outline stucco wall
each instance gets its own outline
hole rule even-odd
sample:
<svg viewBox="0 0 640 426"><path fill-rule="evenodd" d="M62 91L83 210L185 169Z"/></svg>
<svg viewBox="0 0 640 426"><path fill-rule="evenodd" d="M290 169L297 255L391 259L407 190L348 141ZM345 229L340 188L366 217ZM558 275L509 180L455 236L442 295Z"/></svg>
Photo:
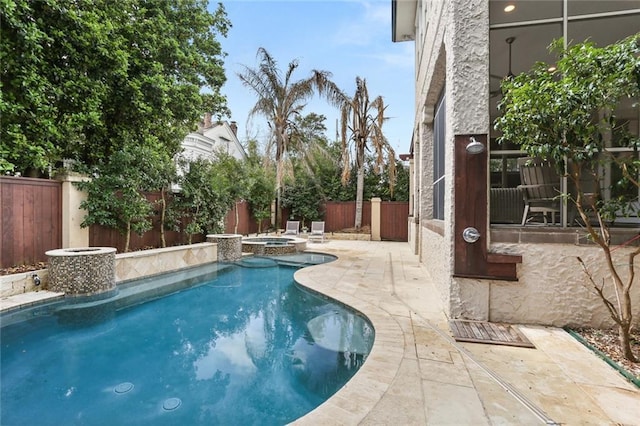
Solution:
<svg viewBox="0 0 640 426"><path fill-rule="evenodd" d="M500 252L512 252L521 254L524 262L518 266L518 282L454 278L451 283L450 317L485 321L560 326L587 326L599 328L606 328L615 326L605 306L592 288L588 279L577 260L578 255L585 261L597 282L605 284L606 292L612 302L616 300L609 274L600 249L592 246L580 246L565 244L498 244L492 246L492 250ZM640 286L634 285L631 292L634 311L634 323L640 327ZM626 264L625 254L629 252L622 249L615 252L615 264ZM636 266L636 274L640 273L640 266Z"/></svg>
<svg viewBox="0 0 640 426"><path fill-rule="evenodd" d="M423 226L420 229L421 236L420 237L421 262L429 272L430 276L425 278L431 279L439 294L431 296L438 297L442 300L445 310L445 314L450 315L450 299L451 271L449 259L450 259L450 251L446 243L447 240L437 233Z"/></svg>
<svg viewBox="0 0 640 426"><path fill-rule="evenodd" d="M452 279L453 269L454 187L454 139L456 134L488 133L489 124L488 109L488 27L488 4L486 0L457 0L450 2L422 2L418 20L420 26L416 32L416 77L416 119L417 137L414 141L414 157L416 161L416 185L420 191L416 196L417 208L421 224L418 244L421 261L431 272L441 297L452 314L468 303L466 311L475 312L474 306L484 306L474 302L479 297L473 293L462 293L456 281ZM446 102L445 191L444 220L436 224L427 222L432 221L433 147L433 124L434 108L444 88ZM443 232L435 232L429 228L439 224Z"/></svg>
<svg viewBox="0 0 640 426"><path fill-rule="evenodd" d="M489 56L489 34L487 29L489 24L488 7L486 0L455 0L450 2L445 40L447 56L447 121L451 126L451 131L446 134L453 153L453 139L456 134L487 134L489 130L489 68L488 60Z"/></svg>
<svg viewBox="0 0 640 426"><path fill-rule="evenodd" d="M586 263L597 282L604 282L611 300L615 300L612 284L600 249L592 246L579 246L564 244L521 244L515 245L501 244L496 247L502 250L516 250L523 254L523 262L519 269L520 281L515 283L499 282L492 282L489 302L491 319L497 321L546 324L561 326L589 325L595 327L606 327L614 325L600 298L596 295L576 258L580 256ZM635 324L640 326L640 286L636 285L632 288L632 307L635 307ZM614 252L614 263L621 266L628 262L626 256L630 249L619 249ZM636 275L640 272L636 266ZM623 277L629 276L624 272Z"/></svg>

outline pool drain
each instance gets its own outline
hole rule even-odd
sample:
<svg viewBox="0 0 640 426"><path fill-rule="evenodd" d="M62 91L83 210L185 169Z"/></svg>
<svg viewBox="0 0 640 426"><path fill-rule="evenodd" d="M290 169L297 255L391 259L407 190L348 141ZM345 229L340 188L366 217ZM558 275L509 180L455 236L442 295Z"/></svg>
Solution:
<svg viewBox="0 0 640 426"><path fill-rule="evenodd" d="M114 388L114 392L120 394L126 393L132 390L134 386L132 383L128 382L124 382L124 383L119 384Z"/></svg>
<svg viewBox="0 0 640 426"><path fill-rule="evenodd" d="M177 409L181 404L181 400L178 398L170 398L166 400L165 401L163 405L163 409L167 411L171 411Z"/></svg>

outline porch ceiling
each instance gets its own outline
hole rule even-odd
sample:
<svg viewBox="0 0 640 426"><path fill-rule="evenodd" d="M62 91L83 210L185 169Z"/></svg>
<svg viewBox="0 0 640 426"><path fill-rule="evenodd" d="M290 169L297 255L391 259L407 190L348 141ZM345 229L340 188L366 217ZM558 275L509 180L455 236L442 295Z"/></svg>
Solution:
<svg viewBox="0 0 640 426"><path fill-rule="evenodd" d="M538 61L554 64L556 57L548 52L548 47L552 40L563 36L561 22L551 22L562 15L563 0L535 1L490 0L490 81L492 121L497 113L497 104L500 99L499 92L501 78L509 72L509 50L506 41L507 37L515 37L512 47L511 71L515 74L527 71ZM640 0L631 0L599 2L587 0L569 0L568 5L569 16L592 16L599 13L634 10L633 15L607 17L606 19L591 19L576 21L570 19L567 40L575 43L590 40L600 47L611 44L640 31ZM625 118L638 118L630 103L624 110ZM510 27L514 22L537 21L536 25ZM508 14L503 10L507 4L516 4L516 9Z"/></svg>

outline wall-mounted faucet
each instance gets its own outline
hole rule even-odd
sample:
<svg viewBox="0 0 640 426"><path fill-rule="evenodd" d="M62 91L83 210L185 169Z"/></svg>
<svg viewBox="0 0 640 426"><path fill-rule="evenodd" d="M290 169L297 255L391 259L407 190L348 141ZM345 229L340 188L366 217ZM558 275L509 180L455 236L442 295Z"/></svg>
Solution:
<svg viewBox="0 0 640 426"><path fill-rule="evenodd" d="M35 285L38 286L40 286L41 282L41 280L37 274L33 274L32 277L33 280Z"/></svg>
<svg viewBox="0 0 640 426"><path fill-rule="evenodd" d="M470 243L474 243L480 238L480 234L478 230L472 227L468 227L464 229L463 234L463 238L465 242Z"/></svg>

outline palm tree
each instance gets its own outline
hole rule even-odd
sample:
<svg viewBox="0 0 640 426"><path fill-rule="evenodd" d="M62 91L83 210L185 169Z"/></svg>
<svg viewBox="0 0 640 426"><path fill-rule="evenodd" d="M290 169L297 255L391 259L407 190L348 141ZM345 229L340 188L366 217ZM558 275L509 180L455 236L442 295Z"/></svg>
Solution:
<svg viewBox="0 0 640 426"><path fill-rule="evenodd" d="M280 225L280 199L282 183L284 176L291 173L289 158L289 153L295 128L294 120L301 112L310 98L316 93L324 97L331 103L335 105L341 105L344 96L334 83L329 80L332 74L326 71L312 70L311 75L304 79L293 81L292 76L299 64L297 60L290 61L284 75L279 68L275 59L263 48L259 48L257 54L259 58L259 66L255 70L244 65L244 72L237 74L243 85L251 89L258 97L258 101L249 112L249 116L262 115L267 119L271 132L267 148L267 153L272 153L275 149L277 206L276 211L276 226Z"/></svg>
<svg viewBox="0 0 640 426"><path fill-rule="evenodd" d="M396 174L395 153L382 131L382 125L386 119L384 115L385 107L383 99L380 95L370 102L365 79L356 76L356 92L352 98L346 98L341 107L341 132L343 173L342 178L343 185L349 180L352 164L350 155L355 155L355 165L357 172L356 201L355 227L358 231L362 225L362 213L364 186L364 177L365 155L369 149L368 142L375 153L375 171L378 173L382 171L386 158L388 165L390 191L393 195Z"/></svg>

